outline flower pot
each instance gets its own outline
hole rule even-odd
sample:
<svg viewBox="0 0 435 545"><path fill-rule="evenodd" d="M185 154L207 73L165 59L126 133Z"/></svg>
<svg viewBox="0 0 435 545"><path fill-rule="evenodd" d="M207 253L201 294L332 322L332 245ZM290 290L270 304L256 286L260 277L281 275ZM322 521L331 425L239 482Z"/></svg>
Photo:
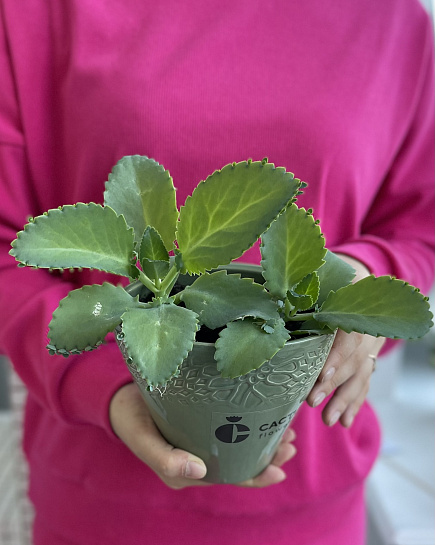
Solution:
<svg viewBox="0 0 435 545"><path fill-rule="evenodd" d="M222 378L214 360L214 344L197 342L181 366L179 376L171 380L164 390L149 391L146 383L133 363L126 363L146 402L156 424L167 441L177 447L188 451L203 459L207 467L206 481L216 483L237 483L258 475L271 462L284 432L313 386L326 360L334 339L334 334L313 336L290 341L268 362L246 375L234 379ZM231 268L232 272L240 272L251 275L258 268ZM118 342L123 352L122 338Z"/></svg>

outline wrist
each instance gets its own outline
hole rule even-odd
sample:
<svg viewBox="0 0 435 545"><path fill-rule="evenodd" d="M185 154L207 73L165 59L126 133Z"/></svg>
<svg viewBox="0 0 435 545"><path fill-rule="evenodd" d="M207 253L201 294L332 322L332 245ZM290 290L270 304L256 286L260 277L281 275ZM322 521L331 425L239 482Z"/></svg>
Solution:
<svg viewBox="0 0 435 545"><path fill-rule="evenodd" d="M365 264L354 258L344 254L337 253L336 255L340 257L344 261L350 265L355 269L356 273L354 281L355 282L364 278L370 276L371 272Z"/></svg>

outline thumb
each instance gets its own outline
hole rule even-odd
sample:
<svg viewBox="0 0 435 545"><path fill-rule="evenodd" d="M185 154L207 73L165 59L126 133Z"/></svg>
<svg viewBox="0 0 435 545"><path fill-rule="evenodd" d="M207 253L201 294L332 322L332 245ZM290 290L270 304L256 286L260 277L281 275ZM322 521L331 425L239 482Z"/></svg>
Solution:
<svg viewBox="0 0 435 545"><path fill-rule="evenodd" d="M207 468L202 460L196 456L188 452L168 444L156 427L155 429L143 434L143 441L138 450L137 455L169 486L173 488L178 488L182 487L184 481L196 481L204 478L207 472Z"/></svg>
<svg viewBox="0 0 435 545"><path fill-rule="evenodd" d="M174 447L166 442L151 420L151 425L154 426L154 430L149 430L149 433L144 433L136 446L136 453L141 460L150 467L167 486L173 489L178 489L194 485L200 485L202 486L210 484L201 480L206 476L207 469L204 463L201 459L186 451Z"/></svg>
<svg viewBox="0 0 435 545"><path fill-rule="evenodd" d="M112 427L115 433L135 455L153 470L165 484L172 488L182 488L186 486L209 484L199 480L205 476L207 471L204 462L198 457L186 451L172 446L165 440L156 426L146 405L136 385L131 383L118 390L112 399L110 410L110 416Z"/></svg>

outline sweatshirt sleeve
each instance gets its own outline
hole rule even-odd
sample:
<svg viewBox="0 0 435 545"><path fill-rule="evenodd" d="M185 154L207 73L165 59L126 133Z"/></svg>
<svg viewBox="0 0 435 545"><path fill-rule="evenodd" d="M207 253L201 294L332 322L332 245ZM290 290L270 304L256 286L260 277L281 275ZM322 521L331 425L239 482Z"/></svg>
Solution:
<svg viewBox="0 0 435 545"><path fill-rule="evenodd" d="M120 387L132 380L113 337L98 350L67 358L59 356L50 356L46 348L48 323L61 298L65 297L69 291L78 286L73 283L74 275L54 275L45 270L33 270L26 268L18 268L15 259L9 255L10 245L26 222L29 215L35 215L36 188L32 187L32 179L16 96L12 65L8 52L4 28L0 23L0 130L0 308L3 314L3 321L0 331L0 352L8 356L33 398L56 417L72 424L89 424L99 426L111 433L108 411L111 398Z"/></svg>
<svg viewBox="0 0 435 545"><path fill-rule="evenodd" d="M1 143L0 148L0 197L2 201L0 215L0 306L6 319L0 329L0 352L7 355L31 394L39 404L50 410L55 416L71 424L93 424L104 428L112 434L109 418L109 404L114 393L123 385L132 380L113 337L97 350L66 358L59 356L50 356L46 348L48 326L53 312L62 298L72 289L78 286L68 279L68 272L65 279L44 270L32 270L28 268L18 268L15 260L8 254L11 242L25 223L24 211L31 196L28 186L30 175L27 168L25 147Z"/></svg>
<svg viewBox="0 0 435 545"><path fill-rule="evenodd" d="M426 17L426 27L421 42L423 46L415 57L415 62L420 64L419 78L415 82L415 94L410 108L411 112L405 135L396 153L375 200L365 218L359 236L330 249L336 252L348 255L364 263L374 275L390 274L405 280L418 287L424 292L428 291L433 281L434 229L434 172L435 158L434 97L434 53L433 34L429 19Z"/></svg>

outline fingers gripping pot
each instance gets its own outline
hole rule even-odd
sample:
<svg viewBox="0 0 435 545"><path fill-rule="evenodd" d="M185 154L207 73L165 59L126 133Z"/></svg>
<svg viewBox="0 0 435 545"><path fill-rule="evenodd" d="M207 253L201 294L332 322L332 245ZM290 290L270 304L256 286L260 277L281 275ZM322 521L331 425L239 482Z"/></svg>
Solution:
<svg viewBox="0 0 435 545"><path fill-rule="evenodd" d="M325 362L333 342L334 334L290 340L273 358L258 369L235 379L222 378L216 367L213 344L197 342L181 366L179 376L171 380L163 390L150 390L135 365L126 358L127 365L149 408L156 424L167 441L176 447L189 451L203 459L207 467L206 481L217 483L237 483L258 475L269 465L278 447L281 437L313 386ZM124 355L123 341L118 337L118 343Z"/></svg>

